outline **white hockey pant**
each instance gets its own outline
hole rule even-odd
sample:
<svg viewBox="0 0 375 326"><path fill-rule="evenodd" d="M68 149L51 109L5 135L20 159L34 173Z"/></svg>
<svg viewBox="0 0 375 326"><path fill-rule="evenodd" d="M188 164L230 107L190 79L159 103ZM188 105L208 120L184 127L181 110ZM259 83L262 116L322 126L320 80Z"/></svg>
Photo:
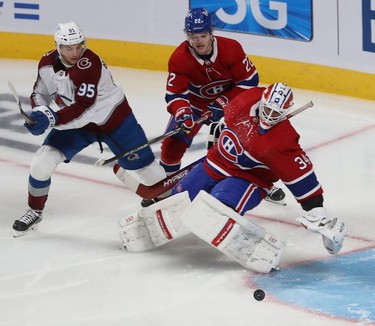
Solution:
<svg viewBox="0 0 375 326"><path fill-rule="evenodd" d="M126 170L120 166L115 174L122 183L128 188L134 192L136 192L139 184L142 183L149 186L154 184L165 178L166 174L163 168L154 160L151 164L143 168L135 170ZM171 190L159 197L164 198L170 195Z"/></svg>

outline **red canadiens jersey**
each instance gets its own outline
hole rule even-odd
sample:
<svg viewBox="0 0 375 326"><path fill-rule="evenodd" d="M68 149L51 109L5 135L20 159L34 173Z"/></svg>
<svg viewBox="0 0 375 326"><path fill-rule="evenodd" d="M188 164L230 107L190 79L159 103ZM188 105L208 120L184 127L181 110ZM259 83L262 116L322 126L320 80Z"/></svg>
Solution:
<svg viewBox="0 0 375 326"><path fill-rule="evenodd" d="M45 105L49 106L57 112L58 118L58 124L53 128L60 129L69 129L84 128L87 130L98 133L105 133L118 127L125 118L132 112L121 88L114 83L111 74L106 65L95 53L88 49L86 49L78 63L72 67L67 69L60 61L57 50L52 51L44 55L39 63L38 70L38 76L34 86L33 92L30 97L32 106Z"/></svg>
<svg viewBox="0 0 375 326"><path fill-rule="evenodd" d="M221 95L225 95L230 100L244 90L258 85L259 79L257 70L245 53L241 45L235 40L217 36L213 38L213 54L209 60L204 60L198 56L190 46L188 41L181 43L170 57L168 65L168 77L166 89L166 99L168 112L174 115L177 110L182 107L190 107L204 113L207 105Z"/></svg>
<svg viewBox="0 0 375 326"><path fill-rule="evenodd" d="M263 134L259 133L258 107L264 87L256 87L243 92L228 104L225 111L225 119L226 127L222 132L216 145L209 150L205 166L206 171L213 177L218 179L233 176L245 179L262 188L270 188L274 182L281 179L299 202L322 193L322 188L318 181L314 172L312 163L299 144L299 135L288 120L284 120Z"/></svg>

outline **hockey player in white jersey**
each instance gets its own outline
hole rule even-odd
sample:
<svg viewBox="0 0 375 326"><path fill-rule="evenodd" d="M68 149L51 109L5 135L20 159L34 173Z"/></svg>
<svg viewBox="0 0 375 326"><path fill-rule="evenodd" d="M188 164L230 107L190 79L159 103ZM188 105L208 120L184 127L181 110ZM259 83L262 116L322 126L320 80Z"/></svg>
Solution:
<svg viewBox="0 0 375 326"><path fill-rule="evenodd" d="M42 56L38 66L38 75L31 96L32 112L29 117L32 123L25 123L25 127L34 135L42 135L46 130L50 130L43 143L36 153L31 163L28 187L28 210L23 216L14 222L13 227L16 236L23 235L28 231L36 228L42 217L51 184L51 176L58 165L63 162L68 162L79 152L94 142L105 143L116 156L148 142L143 129L138 123L129 105L122 89L114 82L107 66L100 57L86 47L86 39L80 27L75 22L60 23L54 35L56 48ZM156 161L153 153L149 146L131 155L118 159L119 169L134 170L147 184L152 184L166 176L163 169Z"/></svg>

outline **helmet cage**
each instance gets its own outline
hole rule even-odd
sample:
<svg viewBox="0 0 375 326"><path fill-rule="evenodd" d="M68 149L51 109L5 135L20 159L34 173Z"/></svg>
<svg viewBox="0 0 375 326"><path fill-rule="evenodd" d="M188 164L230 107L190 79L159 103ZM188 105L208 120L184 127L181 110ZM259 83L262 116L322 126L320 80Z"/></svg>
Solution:
<svg viewBox="0 0 375 326"><path fill-rule="evenodd" d="M285 119L291 108L293 104L293 95L292 91L288 85L281 83L274 83L266 88L264 92L260 101L260 114L259 112L260 120L260 126L264 129L269 129L281 121Z"/></svg>
<svg viewBox="0 0 375 326"><path fill-rule="evenodd" d="M202 33L211 32L212 28L211 16L210 15L206 9L202 8L194 8L190 9L185 19L185 32L188 33Z"/></svg>

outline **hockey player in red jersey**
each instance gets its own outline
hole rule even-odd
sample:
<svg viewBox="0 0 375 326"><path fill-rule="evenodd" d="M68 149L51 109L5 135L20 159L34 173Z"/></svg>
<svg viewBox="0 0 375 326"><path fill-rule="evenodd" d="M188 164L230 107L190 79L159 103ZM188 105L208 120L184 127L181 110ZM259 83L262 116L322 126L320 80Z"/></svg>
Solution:
<svg viewBox="0 0 375 326"><path fill-rule="evenodd" d="M275 181L281 180L306 212L304 216L298 219L307 229L323 234L324 245L329 253L334 254L340 250L345 236L345 224L337 218L329 218L323 205L323 190L314 171L312 162L299 144L299 135L286 117L292 108L293 100L292 90L286 85L282 83L276 83L266 87L258 87L247 90L239 95L227 105L225 112L225 127L221 133L216 144L209 150L205 161L191 171L174 189L173 194L187 190L192 201L202 189L241 215L257 206L265 197Z"/></svg>
<svg viewBox="0 0 375 326"><path fill-rule="evenodd" d="M185 32L188 39L177 47L169 59L168 68L168 77L166 87L166 96L167 110L172 115L167 126L167 132L177 127L182 127L184 131L166 139L162 142L160 163L168 174L172 174L180 169L182 157L202 125L193 122L206 114L208 115L207 124L220 119L223 115L223 110L226 104L237 95L245 90L258 85L259 79L256 68L246 55L241 45L236 40L213 35L211 18L207 10L203 8L194 8L189 11L185 19ZM149 206L154 201L142 200L142 206ZM281 188L278 194L283 195Z"/></svg>
<svg viewBox="0 0 375 326"><path fill-rule="evenodd" d="M330 218L323 206L323 190L314 171L311 160L299 144L299 135L287 118L293 104L293 94L291 89L283 83L276 83L266 87L255 87L241 93L226 106L224 116L225 125L215 145L210 148L205 160L192 169L173 189L172 196L132 215L133 220L144 220L149 233L150 241L141 243L139 233L134 232L134 224L129 223L129 217L120 221L123 244L131 251L151 249L191 232L246 267L261 272L267 273L278 266L284 246L282 241L264 229L256 225L243 215L258 205L266 196L275 181L282 180L306 213L296 219L307 229L322 235L324 247L331 255L340 252L346 233L345 224L338 218Z"/></svg>
<svg viewBox="0 0 375 326"><path fill-rule="evenodd" d="M25 123L25 127L34 135L42 135L47 129L52 128L45 139L43 144L36 153L31 164L28 191L28 200L29 208L23 216L14 222L13 227L16 237L22 235L31 229L35 229L42 218L42 214L48 195L51 182L51 176L58 165L63 162L68 162L79 152L94 142L105 143L116 156L146 143L147 138L142 128L138 123L121 88L115 84L108 68L101 58L86 47L86 40L79 26L73 22L68 22L59 25L54 35L56 49L47 53L41 58L38 68L38 75L31 96L31 104L33 109L30 118L34 123ZM166 173L156 160L149 146L133 155L122 158L118 160L121 169L134 170L145 182L152 184L164 177Z"/></svg>

